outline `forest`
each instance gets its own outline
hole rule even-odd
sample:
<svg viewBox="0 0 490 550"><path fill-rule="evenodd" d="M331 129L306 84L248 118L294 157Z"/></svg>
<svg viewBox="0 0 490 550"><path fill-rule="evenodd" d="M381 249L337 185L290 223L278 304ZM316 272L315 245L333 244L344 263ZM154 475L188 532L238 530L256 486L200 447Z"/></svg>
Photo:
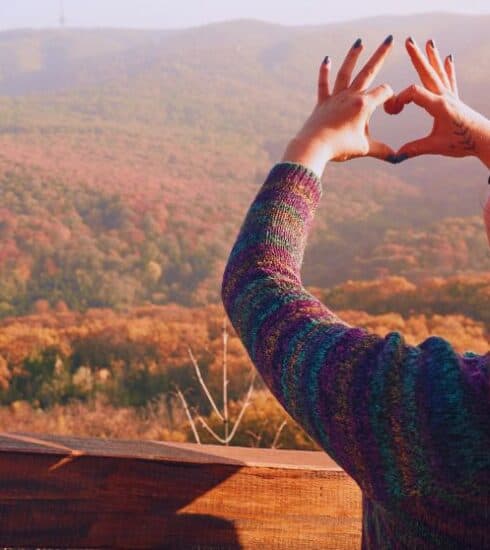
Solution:
<svg viewBox="0 0 490 550"><path fill-rule="evenodd" d="M200 390L193 359L195 359L212 395L220 395L223 375L223 321L227 318L221 305L211 305L191 308L175 304L162 306L152 305L116 312L112 309L94 308L83 313L72 311L61 301L52 309L48 302L40 300L35 305L36 312L28 316L6 318L0 324L0 429L35 429L52 433L71 433L110 437L144 437L184 441L196 441L176 388L185 391L187 407L205 418L209 426L219 432L220 420ZM490 322L490 274L473 277L432 278L418 286L401 277L389 277L375 281L347 282L331 289L307 288L312 294L337 312L344 321L383 336L392 331L402 332L408 345L417 345L431 335L438 335L450 341L457 352L487 353ZM282 423L287 422L278 439L285 448L318 449L317 445L289 416L272 396L260 376L255 384L250 405L245 412L232 444L247 446L271 446ZM247 384L255 369L232 326L228 326L229 340L226 349L229 407L235 418L242 406ZM216 443L205 430L199 442Z"/></svg>
<svg viewBox="0 0 490 550"><path fill-rule="evenodd" d="M317 70L326 50L337 61L361 28L369 47L378 41L380 25L392 28L397 41L412 33L422 41L430 31L442 47L456 53L462 93L469 104L484 113L488 103L483 83L490 70L489 17L442 15L435 20L430 16L391 17L318 26L288 27L252 20L240 20L175 31L152 31L59 29L0 32L0 430L196 441L189 413L219 432L221 420L200 389L193 355L213 396L220 395L223 373L223 312L219 290L225 263L248 208L272 166L313 105ZM369 159L329 165L323 177L323 193L306 251L302 273L304 286L347 321L382 335L396 329L413 346L434 333L449 340L458 352L488 353L490 332L490 256L481 213L488 175L475 159L460 160L424 157L396 166ZM312 449L317 445L292 421L258 378L232 444ZM255 369L230 325L227 355L230 415L239 415ZM396 146L427 128L427 117L409 108L397 120L374 117L374 132ZM400 60L404 52L399 44L386 66L385 77L399 90L413 79ZM475 51L463 37L472 35L478 45L478 65L473 62ZM199 425L201 442L214 442L210 432Z"/></svg>

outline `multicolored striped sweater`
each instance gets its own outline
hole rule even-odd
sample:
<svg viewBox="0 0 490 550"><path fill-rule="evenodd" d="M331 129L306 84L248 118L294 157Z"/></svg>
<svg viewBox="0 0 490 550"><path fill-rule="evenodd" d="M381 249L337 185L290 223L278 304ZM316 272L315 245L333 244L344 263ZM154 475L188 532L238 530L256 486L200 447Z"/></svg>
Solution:
<svg viewBox="0 0 490 550"><path fill-rule="evenodd" d="M222 282L222 301L232 324L267 386L290 416L358 483L363 495L362 549L425 549L462 550L490 548L490 401L489 386L490 352L482 356L469 351L459 355L445 338L433 335L416 346L408 345L398 331L390 332L384 337L347 324L303 287L300 274L307 239L322 192L322 181L311 169L295 162L280 162L273 167L250 207L228 259Z"/></svg>

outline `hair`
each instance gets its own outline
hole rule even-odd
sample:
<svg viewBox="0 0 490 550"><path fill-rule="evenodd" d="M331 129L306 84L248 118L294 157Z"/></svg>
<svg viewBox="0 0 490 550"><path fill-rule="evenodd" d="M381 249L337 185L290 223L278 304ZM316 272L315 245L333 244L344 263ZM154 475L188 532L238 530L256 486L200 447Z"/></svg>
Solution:
<svg viewBox="0 0 490 550"><path fill-rule="evenodd" d="M489 245L490 247L490 190L487 194L487 197L485 205L483 207L483 217L486 228L487 236Z"/></svg>

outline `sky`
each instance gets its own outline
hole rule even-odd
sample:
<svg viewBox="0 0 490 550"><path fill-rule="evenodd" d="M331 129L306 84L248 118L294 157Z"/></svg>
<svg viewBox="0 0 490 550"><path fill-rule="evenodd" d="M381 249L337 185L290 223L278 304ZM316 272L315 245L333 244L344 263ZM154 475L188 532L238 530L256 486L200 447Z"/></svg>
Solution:
<svg viewBox="0 0 490 550"><path fill-rule="evenodd" d="M214 22L245 18L250 18L287 25L320 24L349 19L380 15L417 13L438 11L464 13L481 13L490 14L490 0L414 0L399 2L391 0L236 0L64 0L64 8L67 26L78 27L173 28L187 28ZM63 0L0 0L0 29L53 27L59 25L60 6Z"/></svg>

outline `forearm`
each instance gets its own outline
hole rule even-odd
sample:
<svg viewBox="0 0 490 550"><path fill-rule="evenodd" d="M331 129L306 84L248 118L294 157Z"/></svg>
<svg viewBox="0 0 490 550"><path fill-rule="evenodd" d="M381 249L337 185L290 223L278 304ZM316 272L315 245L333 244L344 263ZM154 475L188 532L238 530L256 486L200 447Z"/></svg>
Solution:
<svg viewBox="0 0 490 550"><path fill-rule="evenodd" d="M282 316L292 322L292 312L309 310L311 319L319 318L340 322L337 316L306 291L302 285L300 272L308 236L322 193L321 181L309 166L295 164L291 161L284 161L274 166L250 207L229 257L224 273L221 292L225 309L233 325L249 352L251 358L259 368L263 365L272 366L269 362L261 362L255 353L259 345L256 341L265 335L259 331L268 324L267 317L278 319ZM272 379L272 373L261 369L265 380ZM316 156L310 156L314 166L320 167L315 161Z"/></svg>
<svg viewBox="0 0 490 550"><path fill-rule="evenodd" d="M222 295L225 308L231 319L240 322L243 318L244 309L250 308L254 297L260 297L260 288L269 286L274 280L291 287L301 287L300 273L305 247L315 211L322 195L322 187L320 179L309 167L284 160L273 167L251 205L243 223L226 265L222 286ZM254 282L249 291L249 299L245 298L247 286Z"/></svg>
<svg viewBox="0 0 490 550"><path fill-rule="evenodd" d="M486 167L490 169L490 120L486 119L485 117L481 116L481 120L477 127L475 128L474 133L476 145L476 155Z"/></svg>
<svg viewBox="0 0 490 550"><path fill-rule="evenodd" d="M291 162L300 164L310 169L321 179L326 165L331 158L331 152L329 147L324 143L319 143L310 139L306 139L296 136L289 142L280 162Z"/></svg>
<svg viewBox="0 0 490 550"><path fill-rule="evenodd" d="M324 143L318 143L310 139L305 139L295 136L288 144L280 162L293 162L304 166L313 172L321 179L326 166L331 157L330 148Z"/></svg>
<svg viewBox="0 0 490 550"><path fill-rule="evenodd" d="M486 167L490 169L490 120L479 112L465 106L465 113L466 118L462 117L463 125L467 134L461 136L461 143L465 143L467 147L471 150L471 154L480 160Z"/></svg>

